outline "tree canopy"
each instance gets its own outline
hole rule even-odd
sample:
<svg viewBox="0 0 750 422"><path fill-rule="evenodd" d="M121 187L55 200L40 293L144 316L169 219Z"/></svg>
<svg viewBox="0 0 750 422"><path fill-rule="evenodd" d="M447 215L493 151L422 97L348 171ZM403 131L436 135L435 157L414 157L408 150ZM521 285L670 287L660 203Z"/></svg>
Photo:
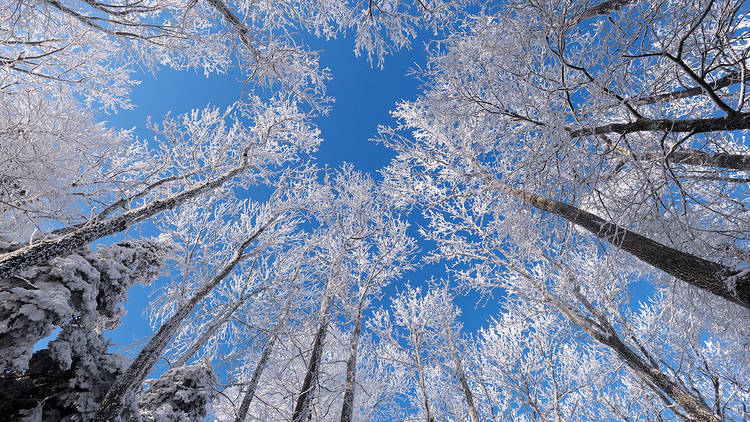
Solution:
<svg viewBox="0 0 750 422"><path fill-rule="evenodd" d="M750 418L750 127L749 95L750 9L742 0L672 0L338 1L152 0L142 1L0 0L0 387L3 416L23 421L313 421L418 420L523 421L626 420L742 421ZM309 44L351 36L353 53L379 68L427 36L427 62L414 64L422 85L416 98L406 94L373 137L393 153L393 160L376 174L366 174L353 162L330 167L318 161L317 150L326 137L316 126L334 100L325 92L330 73ZM236 102L222 108L213 105L134 124L152 131L151 139L111 126L105 117L139 105L131 92L141 76L167 70L238 76L245 82ZM128 291L137 284L152 292L145 309L153 334L129 354L114 349L107 338L129 308Z"/></svg>

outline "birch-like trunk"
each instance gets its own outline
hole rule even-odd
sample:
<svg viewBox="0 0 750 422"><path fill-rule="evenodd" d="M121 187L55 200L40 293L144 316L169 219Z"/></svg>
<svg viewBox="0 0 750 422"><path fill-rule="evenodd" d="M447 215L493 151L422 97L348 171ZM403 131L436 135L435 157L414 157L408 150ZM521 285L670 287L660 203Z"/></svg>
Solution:
<svg viewBox="0 0 750 422"><path fill-rule="evenodd" d="M310 413L310 407L314 394L314 390L318 375L322 356L323 348L328 329L328 309L330 305L331 299L328 292L324 298L319 321L319 327L317 331L313 342L311 355L307 370L293 414L292 422L305 422L309 419Z"/></svg>
<svg viewBox="0 0 750 422"><path fill-rule="evenodd" d="M465 400L469 411L472 422L480 422L479 416L474 402L473 395L469 386L462 362L459 356L452 338L450 338L449 343L450 351L454 360L455 367L459 382L463 391Z"/></svg>
<svg viewBox="0 0 750 422"><path fill-rule="evenodd" d="M421 348L417 339L417 333L414 333L410 328L410 340L412 344L412 349L415 354L415 358L418 381L418 383L422 397L422 402L425 413L425 422L434 422L434 418L431 413L426 385L426 381L423 369L421 354Z"/></svg>
<svg viewBox="0 0 750 422"><path fill-rule="evenodd" d="M750 271L745 272L669 247L649 238L607 221L598 216L576 207L523 190L505 185L474 161L475 168L487 182L500 191L540 210L551 213L587 230L603 241L628 252L637 258L687 283L749 309L750 309Z"/></svg>
<svg viewBox="0 0 750 422"><path fill-rule="evenodd" d="M353 413L356 381L356 370L358 349L361 336L362 315L362 311L360 307L354 329L350 339L349 354L346 369L346 380L344 397L343 401L340 422L351 422Z"/></svg>
<svg viewBox="0 0 750 422"><path fill-rule="evenodd" d="M166 346L179 329L184 319L192 312L196 305L206 297L221 281L225 279L240 262L245 258L244 251L274 220L274 218L244 241L236 250L232 258L228 263L217 275L190 298L168 321L163 324L141 351L128 368L123 376L116 381L110 388L102 402L96 417L97 421L113 422L118 421L124 406L123 399L133 394L135 390L144 380L153 367L160 358ZM258 293L265 288L260 288L250 294L250 296Z"/></svg>
<svg viewBox="0 0 750 422"><path fill-rule="evenodd" d="M687 417L677 412L674 412L683 419L692 422L696 421L719 422L720 418L700 399L694 396L682 388L658 367L641 356L622 341L609 323L599 312L595 313L597 321L591 319L546 293L545 296L574 324L590 335L595 340L611 349L626 365L646 380L646 384L655 391L657 395L667 397L679 406L687 413ZM593 309L592 305L581 295L577 295L587 309Z"/></svg>
<svg viewBox="0 0 750 422"><path fill-rule="evenodd" d="M183 353L172 365L173 367L177 367L185 365L189 359L203 347L227 321L231 318L234 313L249 297L244 297L236 303L232 305L224 307L219 314L214 317L207 328L203 330L201 336L191 344L190 348Z"/></svg>
<svg viewBox="0 0 750 422"><path fill-rule="evenodd" d="M267 366L267 363L278 335L278 330L281 325L281 319L276 325L267 342L264 347L261 357L257 364L250 381L247 385L247 389L244 396L239 410L236 417L235 422L244 422L246 418L250 406L255 395L255 391L259 382L263 372Z"/></svg>
<svg viewBox="0 0 750 422"><path fill-rule="evenodd" d="M104 221L93 220L87 223L79 225L77 229L54 239L42 240L12 252L0 256L0 279L8 278L32 266L45 264L55 257L70 255L81 248L94 241L125 230L133 225L167 210L172 209L199 195L210 191L222 185L242 172L247 168L248 154L247 149L243 154L241 163L213 180L204 182L194 187L164 199L157 200Z"/></svg>
<svg viewBox="0 0 750 422"><path fill-rule="evenodd" d="M292 422L304 422L308 420L310 413L310 407L314 394L314 390L319 371L322 355L323 347L328 327L328 322L325 317L321 322L315 336L309 364L297 402L293 414Z"/></svg>

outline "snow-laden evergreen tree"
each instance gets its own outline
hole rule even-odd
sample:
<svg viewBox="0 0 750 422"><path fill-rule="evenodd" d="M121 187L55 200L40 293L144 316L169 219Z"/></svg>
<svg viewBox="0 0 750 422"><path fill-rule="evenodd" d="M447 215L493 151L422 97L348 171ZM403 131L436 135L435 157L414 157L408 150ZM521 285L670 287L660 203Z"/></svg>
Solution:
<svg viewBox="0 0 750 422"><path fill-rule="evenodd" d="M49 265L31 267L15 276L2 280L0 330L2 337L0 344L0 370L26 370L34 343L51 334L54 329L72 323L82 329L99 331L104 328L115 328L124 312L122 302L127 299L126 291L135 283L148 284L158 275L161 267L170 256L171 246L169 241L156 239L122 241L116 244L98 247L96 251L87 250L61 258L54 258Z"/></svg>
<svg viewBox="0 0 750 422"><path fill-rule="evenodd" d="M145 422L198 422L203 421L207 414L207 406L214 400L216 393L215 386L215 376L211 367L199 364L171 368L157 379L146 381L146 389L138 400L138 405L141 419Z"/></svg>
<svg viewBox="0 0 750 422"><path fill-rule="evenodd" d="M2 293L3 303L1 348L3 378L2 389L7 400L4 405L9 415L35 417L45 421L62 420L93 420L100 402L114 381L123 373L129 362L126 358L109 352L109 344L102 334L102 330L116 328L124 314L122 302L127 300L127 290L136 283L148 284L158 276L162 266L172 255L173 245L169 239L145 239L124 241L52 260L50 265L31 267L18 276L5 280ZM48 343L46 348L32 353L34 345L42 338L52 335L57 328L57 337Z"/></svg>

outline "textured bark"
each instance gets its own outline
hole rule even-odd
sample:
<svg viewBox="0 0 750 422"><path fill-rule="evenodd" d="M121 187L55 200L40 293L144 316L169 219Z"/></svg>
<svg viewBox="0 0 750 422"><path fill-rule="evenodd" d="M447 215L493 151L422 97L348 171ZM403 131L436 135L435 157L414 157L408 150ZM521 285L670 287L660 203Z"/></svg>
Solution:
<svg viewBox="0 0 750 422"><path fill-rule="evenodd" d="M608 337L606 344L630 367L643 375L685 410L695 421L718 422L720 421L719 417L708 407L696 398L681 388L659 369L654 367L621 341L617 336L612 335Z"/></svg>
<svg viewBox="0 0 750 422"><path fill-rule="evenodd" d="M345 390L340 421L343 422L351 422L353 413L355 392L357 356L360 338L361 338L362 312L360 309L350 341L349 354L346 369L346 379Z"/></svg>
<svg viewBox="0 0 750 422"><path fill-rule="evenodd" d="M165 347L176 333L184 319L190 314L197 304L201 301L223 280L229 275L236 266L245 258L244 251L271 223L273 219L244 241L236 250L231 260L217 275L197 292L166 322L161 326L157 332L143 348L128 368L124 375L111 387L101 404L96 420L101 421L116 422L119 418L124 406L123 400L134 393L135 389L140 385L156 363L160 358ZM263 290L258 288L251 296Z"/></svg>
<svg viewBox="0 0 750 422"><path fill-rule="evenodd" d="M323 347L328 328L327 311L327 303L322 317L313 342L312 351L306 374L294 411L292 421L295 422L305 422L309 419L310 413L310 404L312 401L314 393L314 389L317 379L322 356Z"/></svg>
<svg viewBox="0 0 750 422"><path fill-rule="evenodd" d="M671 92L649 96L644 96L628 101L629 102L636 105L647 105L670 101L677 99L687 98L702 95L705 91L703 87L693 87ZM713 82L707 83L711 90L718 90L732 85L742 81L740 74L736 72L731 72Z"/></svg>
<svg viewBox="0 0 750 422"><path fill-rule="evenodd" d="M148 204L104 221L92 221L83 225L78 229L54 239L40 241L10 253L5 254L0 257L0 279L8 278L32 266L45 264L56 257L69 255L84 246L94 241L124 230L133 225L167 210L172 209L199 195L207 192L222 185L245 170L247 166L247 151L244 151L242 163L213 180L205 182L167 198L154 201Z"/></svg>
<svg viewBox="0 0 750 422"><path fill-rule="evenodd" d="M728 116L721 117L698 119L672 120L666 119L652 119L642 118L632 122L622 123L613 123L590 128L572 129L568 129L571 138L576 138L594 135L604 135L614 133L621 135L640 132L655 131L675 133L701 133L717 131L728 131L750 129L750 113L736 113Z"/></svg>
<svg viewBox="0 0 750 422"><path fill-rule="evenodd" d="M239 410L236 417L235 422L244 422L247 416L248 411L254 397L256 388L265 369L269 358L278 335L278 330L281 324L281 320L278 321L265 346L260 359L257 364L250 381L247 385L247 389L244 396Z"/></svg>
<svg viewBox="0 0 750 422"><path fill-rule="evenodd" d="M721 168L742 171L750 171L750 155L719 153L708 153L696 150L677 150L666 155L655 153L648 153L634 154L637 160L658 160L665 159L670 162L674 163L701 166Z"/></svg>
<svg viewBox="0 0 750 422"><path fill-rule="evenodd" d="M608 322L598 317L599 323L595 322L589 318L580 314L575 310L552 298L548 294L546 295L571 322L586 332L597 341L613 350L626 365L648 381L646 384L655 389L658 396L668 396L672 401L684 409L690 418L683 417L686 421L719 422L719 417L707 406L700 400L687 392L657 367L642 357L622 341ZM586 307L590 307L590 303L585 302Z"/></svg>
<svg viewBox="0 0 750 422"><path fill-rule="evenodd" d="M634 0L605 0L597 5L587 9L580 13L577 19L578 23L579 22L592 17L604 15L618 10L621 8L634 2Z"/></svg>
<svg viewBox="0 0 750 422"><path fill-rule="evenodd" d="M672 248L612 223L584 210L516 188L512 188L502 185L499 189L538 209L561 217L596 235L598 238L626 251L643 261L681 280L746 308L750 309L750 272L744 274L740 271ZM735 292L729 289L728 283L729 277L734 277Z"/></svg>
<svg viewBox="0 0 750 422"><path fill-rule="evenodd" d="M434 418L431 413L426 386L426 382L423 369L421 354L422 350L417 339L418 333L413 332L410 328L410 339L415 356L417 376L418 376L418 382L422 396L422 400L425 413L425 422L434 422Z"/></svg>
<svg viewBox="0 0 750 422"><path fill-rule="evenodd" d="M249 36L249 29L236 14L233 13L226 3L221 0L207 0L207 2L219 12L224 18L237 32L243 45L249 49L257 59L259 54L252 42L251 38Z"/></svg>

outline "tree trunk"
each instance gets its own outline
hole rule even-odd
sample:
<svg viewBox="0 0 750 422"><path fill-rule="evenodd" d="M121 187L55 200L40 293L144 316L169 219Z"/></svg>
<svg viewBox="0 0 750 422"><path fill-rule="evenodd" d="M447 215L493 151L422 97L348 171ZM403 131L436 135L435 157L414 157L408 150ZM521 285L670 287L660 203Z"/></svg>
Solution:
<svg viewBox="0 0 750 422"><path fill-rule="evenodd" d="M317 380L322 354L324 342L327 332L328 327L327 314L327 303L326 310L321 320L313 342L312 351L306 374L294 411L292 421L295 422L306 422L310 414L310 406L314 393L315 384Z"/></svg>
<svg viewBox="0 0 750 422"><path fill-rule="evenodd" d="M224 279L229 275L236 265L245 258L244 250L273 222L274 218L247 239L238 247L229 263L210 281L190 298L168 321L163 324L141 351L128 368L124 375L115 382L110 388L102 402L96 417L96 421L104 421L113 422L118 421L124 405L123 400L126 396L130 396L142 382L162 355L163 350L178 330L182 322L192 311L197 304L202 300ZM249 294L253 296L266 288L261 288Z"/></svg>
<svg viewBox="0 0 750 422"><path fill-rule="evenodd" d="M422 366L421 352L421 348L414 332L409 328L410 336L410 340L412 344L412 348L415 354L416 370L417 370L418 382L422 396L422 400L425 413L425 422L434 422L434 418L431 413L426 387L426 382Z"/></svg>
<svg viewBox="0 0 750 422"><path fill-rule="evenodd" d="M746 308L750 309L750 272L745 273L705 259L663 245L651 239L609 222L591 213L564 203L550 199L518 189L505 187L504 190L515 197L536 208L559 216L585 229L605 241L630 253L641 260L681 280ZM730 290L728 283L730 278L734 278L735 291Z"/></svg>
<svg viewBox="0 0 750 422"><path fill-rule="evenodd" d="M571 138L595 135L603 135L614 133L623 135L632 133L645 132L694 133L701 133L719 131L725 132L729 131L750 129L750 113L735 113L737 114L721 117L677 120L640 118L632 122L620 123L615 123L589 128L574 129L566 128Z"/></svg>
<svg viewBox="0 0 750 422"><path fill-rule="evenodd" d="M686 411L695 421L720 422L719 417L715 414L705 405L693 396L681 388L659 369L652 366L644 359L626 345L616 335L611 335L606 344L632 369L639 372L643 375Z"/></svg>
<svg viewBox="0 0 750 422"><path fill-rule="evenodd" d="M682 389L656 366L647 361L622 342L612 326L597 313L596 316L600 323L597 323L548 294L543 294L574 324L590 335L595 340L613 350L622 361L638 374L648 380L647 384L652 388L656 387L656 392L660 397L664 394L687 412L690 417L684 419L691 422L695 421L720 422L719 418L708 407L695 397ZM584 306L591 309L591 304L583 297Z"/></svg>
<svg viewBox="0 0 750 422"><path fill-rule="evenodd" d="M503 184L474 161L475 168L488 183L500 191L538 209L559 216L588 231L607 243L624 250L641 260L687 283L749 309L750 309L750 271L740 271L672 248L612 223L582 209L520 189L507 186Z"/></svg>
<svg viewBox="0 0 750 422"><path fill-rule="evenodd" d="M469 411L472 422L480 422L479 416L475 406L472 393L470 389L462 363L451 338L450 343L451 352L454 362L459 382L463 391L465 400Z"/></svg>
<svg viewBox="0 0 750 422"><path fill-rule="evenodd" d="M750 171L750 155L719 153L708 153L697 150L678 150L670 153L666 156L660 153L635 153L633 154L637 160L641 160L652 161L665 159L670 162L674 163L690 165L711 167L742 171Z"/></svg>
<svg viewBox="0 0 750 422"><path fill-rule="evenodd" d="M278 321L265 346L260 359L257 364L252 377L248 385L235 421L236 422L244 422L246 418L248 411L254 397L256 389L262 374L267 365L268 360L278 335L278 330L281 324L281 320Z"/></svg>
<svg viewBox="0 0 750 422"><path fill-rule="evenodd" d="M56 257L69 255L90 243L104 237L124 230L135 224L167 210L172 209L201 194L205 193L222 185L246 169L248 158L245 150L241 164L224 173L215 179L203 183L167 198L157 200L104 221L98 221L94 220L82 225L78 229L54 239L40 241L12 252L0 256L0 279L8 278L34 265L43 265Z"/></svg>
<svg viewBox="0 0 750 422"><path fill-rule="evenodd" d="M605 0L597 5L584 10L579 15L576 20L579 22L592 17L606 15L634 2L634 0Z"/></svg>
<svg viewBox="0 0 750 422"><path fill-rule="evenodd" d="M356 369L358 348L361 335L362 311L360 308L350 342L349 356L347 361L345 390L340 421L343 422L351 422L353 413L356 377Z"/></svg>
<svg viewBox="0 0 750 422"><path fill-rule="evenodd" d="M328 313L331 302L330 292L326 291L321 307L319 321L319 327L314 337L310 359L306 373L294 411L292 421L295 422L306 422L310 416L310 407L314 394L314 388L317 381L322 355L324 343L328 328ZM326 288L331 288L329 284Z"/></svg>
<svg viewBox="0 0 750 422"><path fill-rule="evenodd" d="M180 356L172 365L174 367L184 366L190 358L202 347L206 344L211 337L215 334L217 330L227 322L238 308L248 299L244 298L233 305L225 307L219 314L215 316L206 329L204 329L201 335L197 340L193 342L189 349Z"/></svg>

